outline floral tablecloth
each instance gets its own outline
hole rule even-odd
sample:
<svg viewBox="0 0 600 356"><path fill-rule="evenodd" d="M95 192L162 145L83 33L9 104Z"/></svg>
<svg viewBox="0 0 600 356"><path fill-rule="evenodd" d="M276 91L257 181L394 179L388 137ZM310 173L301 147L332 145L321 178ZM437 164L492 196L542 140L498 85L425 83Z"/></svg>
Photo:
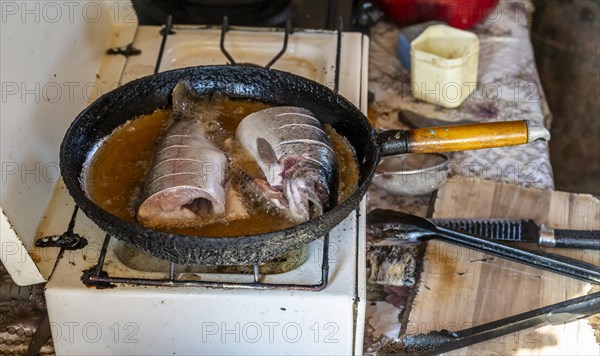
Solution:
<svg viewBox="0 0 600 356"><path fill-rule="evenodd" d="M480 43L478 82L475 92L457 109L447 109L415 99L411 94L410 73L396 57L396 46L399 27L387 22L380 22L372 28L370 45L369 68L369 91L374 94L374 102L370 105L374 123L379 129L393 129L406 128L398 119L398 113L402 110L408 110L429 118L446 121L450 123L465 120L483 122L527 119L536 125L550 127L551 117L537 73L532 46L529 37L528 19L534 9L528 1L501 0L496 9L488 18L470 30L478 35ZM547 143L541 142L528 145L452 153L450 157L451 174L454 180L480 178L542 189L553 189L553 180ZM397 278L393 286L387 281L378 280L372 273L386 263L386 258L397 260L397 255L390 252L390 244L414 258L417 245L408 242L383 240L368 235L368 270L371 278L367 285L367 311L364 350L367 354L374 352L401 334L400 319L405 308L408 296L416 281L410 278ZM405 197L392 195L372 185L367 196L367 211L379 208L399 210L423 216L429 215L431 196ZM412 273L411 268L404 268L405 273Z"/></svg>

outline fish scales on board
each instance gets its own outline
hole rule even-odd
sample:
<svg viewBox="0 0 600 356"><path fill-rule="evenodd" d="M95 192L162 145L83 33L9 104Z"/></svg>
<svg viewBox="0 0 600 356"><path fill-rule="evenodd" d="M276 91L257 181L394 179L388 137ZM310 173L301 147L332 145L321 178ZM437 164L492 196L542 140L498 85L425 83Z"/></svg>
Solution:
<svg viewBox="0 0 600 356"><path fill-rule="evenodd" d="M320 122L311 111L300 107L282 106L262 110L249 115L241 121L236 131L236 136L240 143L258 163L272 192L265 191L265 195L276 195L277 191L282 192L287 204L287 212L292 219L300 223L320 215L337 204L338 187L338 166L336 154L332 147L330 139Z"/></svg>
<svg viewBox="0 0 600 356"><path fill-rule="evenodd" d="M161 226L199 224L205 223L215 216L225 214L226 196L225 183L228 159L224 152L215 144L214 137L218 133L219 97L199 97L187 82L179 82L173 90L173 121L156 147L156 154L143 193L143 200L137 211L137 220L145 226Z"/></svg>

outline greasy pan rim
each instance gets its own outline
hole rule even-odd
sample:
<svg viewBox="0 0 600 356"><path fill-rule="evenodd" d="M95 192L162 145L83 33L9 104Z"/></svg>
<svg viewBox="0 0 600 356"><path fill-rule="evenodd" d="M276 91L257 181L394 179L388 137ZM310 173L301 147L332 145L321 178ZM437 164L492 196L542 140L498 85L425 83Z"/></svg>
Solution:
<svg viewBox="0 0 600 356"><path fill-rule="evenodd" d="M381 151L377 145L375 131L362 112L346 99L324 86L311 80L288 73L269 69L232 66L204 66L173 70L138 79L123 85L97 99L77 116L67 131L61 145L60 154L61 173L68 191L82 211L104 231L119 239L155 256L178 263L232 264L261 263L303 245L324 235L337 225L355 209L366 192L375 170ZM115 101L124 105L129 101L151 94L158 95L159 89L152 89L152 84L169 83L190 77L196 83L199 76L206 75L218 78L224 72L229 75L251 76L257 80L279 78L292 82L300 88L306 87L332 101L329 105L334 105L345 111L355 120L361 120L357 125L363 126L368 131L360 134L369 136L366 142L373 147L365 147L362 162L358 162L359 170L367 172L366 176L360 173L356 190L345 201L318 217L286 229L267 233L229 237L210 237L173 234L154 230L120 219L100 207L87 196L80 181L83 166L89 155L93 153L93 148L105 135L93 142L84 142L81 136L94 134L93 129L86 128L86 120L101 122L111 116L101 114L114 109ZM241 97L245 88L241 80L235 83L227 83L242 90ZM154 107L155 101L150 100L153 111L161 106ZM247 98L257 99L254 94L248 94ZM149 89L145 91L144 84L150 84ZM75 151L83 145L83 152ZM171 89L167 95L170 104ZM356 149L356 144L351 142L351 146ZM360 168L367 163L371 166Z"/></svg>

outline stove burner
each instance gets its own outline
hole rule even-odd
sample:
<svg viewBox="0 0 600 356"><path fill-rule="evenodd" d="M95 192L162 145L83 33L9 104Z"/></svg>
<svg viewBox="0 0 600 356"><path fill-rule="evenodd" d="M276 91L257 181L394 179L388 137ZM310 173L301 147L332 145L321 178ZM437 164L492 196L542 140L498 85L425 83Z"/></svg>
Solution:
<svg viewBox="0 0 600 356"><path fill-rule="evenodd" d="M100 289L113 287L117 284L143 285L177 287L204 287L230 289L240 288L245 289L274 290L278 289L291 290L320 291L327 287L329 271L329 233L323 237L323 253L321 265L321 281L316 284L262 283L258 263L253 264L253 281L248 283L217 282L200 280L177 279L175 262L169 261L169 276L165 279L135 278L129 278L110 276L103 268L111 236L106 234L98 259L97 265L85 271L81 279L86 286L93 287ZM169 15L161 31L162 37L160 48L154 70L155 75L159 71L168 36L173 33L173 16ZM221 32L220 45L221 51L233 65L256 65L251 63L247 64L237 63L224 46L226 33L230 30L228 17L224 15ZM282 49L264 67L269 68L279 60L287 51L289 35L293 32L291 21L289 19L286 23ZM340 21L337 33L337 49L335 67L335 78L334 89L337 93L339 86L339 75L341 44L342 22ZM76 206L70 227L72 235L72 226L78 209Z"/></svg>
<svg viewBox="0 0 600 356"><path fill-rule="evenodd" d="M233 23L244 26L279 26L285 23L290 14L292 0L183 0L175 2L168 0L132 0L141 25L161 25L167 14L172 14L175 23L182 24L198 24L219 25L224 16L228 16Z"/></svg>
<svg viewBox="0 0 600 356"><path fill-rule="evenodd" d="M319 291L323 290L327 286L329 273L329 233L323 237L323 253L321 265L321 281L316 284L284 284L262 283L258 264L253 264L253 282L243 283L218 282L198 280L185 280L177 279L175 271L176 264L170 261L169 270L169 277L165 279L133 278L115 277L111 277L103 268L111 236L106 234L99 257L97 265L85 271L81 279L86 286L100 289L111 288L118 284L142 285L168 287L203 287L229 289L247 289L270 290L288 290Z"/></svg>
<svg viewBox="0 0 600 356"><path fill-rule="evenodd" d="M239 0L184 0L180 1L158 0L133 0L133 5L136 12L140 25L161 25L168 14L173 14L174 22L180 24L220 25L224 16L228 16L231 23L242 26L265 27L285 27L286 20L290 19L298 28L335 30L339 19L343 22L345 28L359 30L368 26L362 18L366 17L368 20L375 21L371 2L364 0Z"/></svg>

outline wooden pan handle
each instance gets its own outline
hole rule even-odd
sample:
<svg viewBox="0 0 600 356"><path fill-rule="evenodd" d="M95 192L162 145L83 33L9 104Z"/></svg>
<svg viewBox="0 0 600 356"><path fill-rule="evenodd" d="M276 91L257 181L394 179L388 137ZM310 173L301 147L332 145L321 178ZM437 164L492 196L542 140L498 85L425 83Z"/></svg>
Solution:
<svg viewBox="0 0 600 356"><path fill-rule="evenodd" d="M470 150L519 145L541 140L548 141L550 137L549 133L545 128L531 126L526 120L515 121L433 127L408 130L393 130L382 132L377 139L382 147L382 152L384 156L403 153L421 153L446 152Z"/></svg>

